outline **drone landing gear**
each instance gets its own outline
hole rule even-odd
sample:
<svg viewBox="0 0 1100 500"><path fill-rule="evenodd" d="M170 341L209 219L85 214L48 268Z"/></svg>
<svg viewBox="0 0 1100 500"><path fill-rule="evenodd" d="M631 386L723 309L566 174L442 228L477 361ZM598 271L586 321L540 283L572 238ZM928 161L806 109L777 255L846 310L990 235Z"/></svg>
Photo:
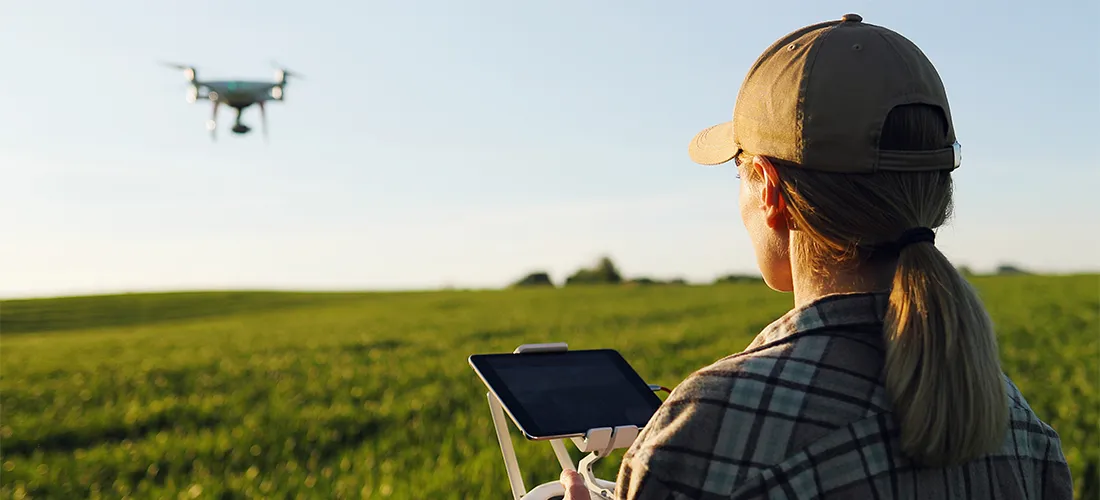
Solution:
<svg viewBox="0 0 1100 500"><path fill-rule="evenodd" d="M599 459L607 456L615 450L629 447L635 441L640 429L634 426L612 427L589 429L584 436L570 438L580 451L588 454L579 463L579 468L574 465L562 439L551 440L551 444L562 470L578 470L593 498L613 499L616 483L596 477L592 470L593 464ZM499 399L490 391L487 395L493 422L504 460L514 500L560 500L564 498L565 490L561 482L557 480L541 484L527 492L523 480L508 429L508 422ZM519 346L513 353L519 355L532 352L563 351L568 349L566 343L552 343L550 344L527 344Z"/></svg>
<svg viewBox="0 0 1100 500"><path fill-rule="evenodd" d="M214 96L208 96L212 103L212 112L211 119L207 121L206 126L210 132L212 141L216 140L217 117L220 105L220 102L215 94Z"/></svg>

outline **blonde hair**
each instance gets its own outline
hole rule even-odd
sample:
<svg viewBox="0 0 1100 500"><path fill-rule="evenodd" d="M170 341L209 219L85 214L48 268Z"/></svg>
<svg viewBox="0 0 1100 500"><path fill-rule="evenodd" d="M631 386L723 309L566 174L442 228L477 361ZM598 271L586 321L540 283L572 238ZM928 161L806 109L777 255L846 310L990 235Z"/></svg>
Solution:
<svg viewBox="0 0 1100 500"><path fill-rule="evenodd" d="M792 229L802 232L800 253L813 260L807 263L819 272L839 266L882 263L897 259L884 326L886 346L885 387L894 407L902 451L919 465L944 466L966 462L998 448L1007 432L1008 408L993 324L975 290L931 242L916 242L896 252L875 250L896 240L906 230L918 227L937 228L950 217L952 209L952 180L949 171L911 173L879 172L873 174L843 175L809 170L769 158L777 170L780 190L787 204ZM922 150L942 147L946 132L946 120L937 108L915 105L896 108L885 122L880 144L884 149ZM759 172L747 168L752 179L759 180Z"/></svg>

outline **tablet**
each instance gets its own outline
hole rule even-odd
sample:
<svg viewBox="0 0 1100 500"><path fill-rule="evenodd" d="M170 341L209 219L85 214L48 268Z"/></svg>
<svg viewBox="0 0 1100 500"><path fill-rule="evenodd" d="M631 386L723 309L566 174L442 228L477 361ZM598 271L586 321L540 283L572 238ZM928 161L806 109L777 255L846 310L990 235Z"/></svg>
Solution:
<svg viewBox="0 0 1100 500"><path fill-rule="evenodd" d="M528 440L541 440L584 436L587 431L595 428L634 425L640 429L645 426L662 402L648 385L617 351L609 349L473 355L468 358L471 366L508 413Z"/></svg>

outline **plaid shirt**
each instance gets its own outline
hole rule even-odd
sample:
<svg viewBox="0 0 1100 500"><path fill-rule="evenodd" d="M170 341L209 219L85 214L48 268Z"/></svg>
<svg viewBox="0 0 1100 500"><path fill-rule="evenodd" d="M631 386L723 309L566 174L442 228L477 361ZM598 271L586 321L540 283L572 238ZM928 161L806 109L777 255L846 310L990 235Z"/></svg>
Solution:
<svg viewBox="0 0 1100 500"><path fill-rule="evenodd" d="M616 495L626 499L865 499L1072 499L1072 482L1057 432L1036 416L1011 380L1004 377L1011 404L1011 428L1000 451L962 466L946 468L916 468L900 454L896 428L880 374L885 353L881 333L888 296L883 294L834 295L791 311L767 327L742 353L726 357L692 374L672 392L624 456L617 480Z"/></svg>

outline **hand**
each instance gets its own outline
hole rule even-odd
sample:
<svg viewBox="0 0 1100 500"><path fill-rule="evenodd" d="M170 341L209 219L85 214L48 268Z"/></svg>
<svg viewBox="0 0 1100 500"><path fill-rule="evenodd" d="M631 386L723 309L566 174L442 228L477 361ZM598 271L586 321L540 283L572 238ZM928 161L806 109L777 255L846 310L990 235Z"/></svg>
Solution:
<svg viewBox="0 0 1100 500"><path fill-rule="evenodd" d="M560 479L566 491L564 500L592 500L590 493L584 482L583 477L577 472L573 470L564 470L561 475Z"/></svg>

